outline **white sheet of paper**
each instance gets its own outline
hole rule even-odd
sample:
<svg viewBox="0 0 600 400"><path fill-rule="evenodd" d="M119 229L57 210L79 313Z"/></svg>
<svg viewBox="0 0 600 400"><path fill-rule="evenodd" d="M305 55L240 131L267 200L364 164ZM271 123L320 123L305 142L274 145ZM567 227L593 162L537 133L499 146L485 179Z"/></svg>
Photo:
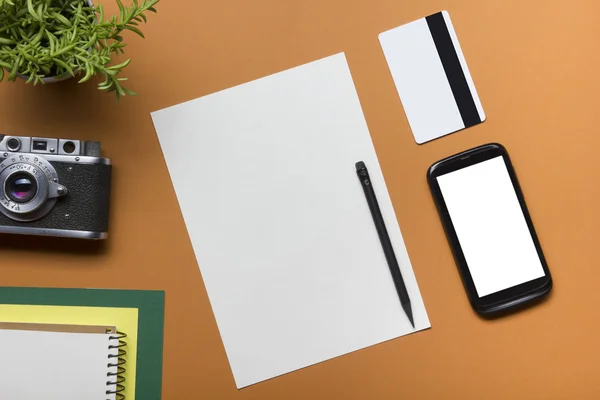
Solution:
<svg viewBox="0 0 600 400"><path fill-rule="evenodd" d="M336 55L153 113L152 117L217 322L237 387L243 387L360 349L426 328L430 325L344 54ZM412 303L416 328L412 328L401 307L355 168L355 163L361 160L367 165Z"/></svg>
<svg viewBox="0 0 600 400"><path fill-rule="evenodd" d="M110 334L48 332L41 331L0 330L0 399L37 400L99 400L116 399L114 394L106 394L106 390L113 390L115 386L107 386L107 381L115 379L107 377L107 372L116 372L116 368L107 368L109 361L108 355L116 351L109 350Z"/></svg>

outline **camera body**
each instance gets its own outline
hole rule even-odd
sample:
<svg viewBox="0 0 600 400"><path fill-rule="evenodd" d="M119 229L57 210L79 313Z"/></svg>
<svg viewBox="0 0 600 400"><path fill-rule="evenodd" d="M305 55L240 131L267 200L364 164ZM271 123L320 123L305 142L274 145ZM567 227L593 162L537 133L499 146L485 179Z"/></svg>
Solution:
<svg viewBox="0 0 600 400"><path fill-rule="evenodd" d="M0 135L0 233L52 236L88 239L106 239L108 230L111 177L111 164L109 159L100 156L100 142L31 137L23 137Z"/></svg>

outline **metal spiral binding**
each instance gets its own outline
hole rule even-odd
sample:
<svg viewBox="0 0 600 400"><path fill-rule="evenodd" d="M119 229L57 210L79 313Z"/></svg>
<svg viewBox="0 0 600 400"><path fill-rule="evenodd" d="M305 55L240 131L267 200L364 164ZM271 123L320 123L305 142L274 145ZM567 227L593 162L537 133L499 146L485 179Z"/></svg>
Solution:
<svg viewBox="0 0 600 400"><path fill-rule="evenodd" d="M127 371L123 366L127 361L123 358L126 354L126 350L122 349L128 344L121 339L128 337L124 332L117 332L117 336L110 336L109 340L119 340L117 345L110 344L108 349L118 349L117 354L108 356L109 360L107 367L109 368L116 367L118 372L107 372L107 378L114 377L115 381L107 380L106 385L109 387L113 386L106 391L106 395L116 394L116 400L125 400L125 396L122 392L126 389L123 384L126 378L122 375ZM116 359L116 361L110 359Z"/></svg>

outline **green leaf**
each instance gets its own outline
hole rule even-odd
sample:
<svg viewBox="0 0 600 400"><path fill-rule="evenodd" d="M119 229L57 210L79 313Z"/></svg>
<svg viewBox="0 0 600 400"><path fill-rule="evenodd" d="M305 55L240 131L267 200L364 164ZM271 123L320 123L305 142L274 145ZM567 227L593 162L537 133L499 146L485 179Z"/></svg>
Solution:
<svg viewBox="0 0 600 400"><path fill-rule="evenodd" d="M120 11L120 18L121 22L124 22L125 18L125 8L121 0L116 0L117 3Z"/></svg>
<svg viewBox="0 0 600 400"><path fill-rule="evenodd" d="M27 52L23 49L20 49L20 53L24 58L25 59L31 62L35 63L37 60L33 57Z"/></svg>
<svg viewBox="0 0 600 400"><path fill-rule="evenodd" d="M68 52L72 50L77 45L73 44L63 48L52 54L53 57L55 57Z"/></svg>
<svg viewBox="0 0 600 400"><path fill-rule="evenodd" d="M45 32L45 28L43 24L42 24L38 33L32 40L31 42L32 44L36 44L40 42Z"/></svg>
<svg viewBox="0 0 600 400"><path fill-rule="evenodd" d="M43 20L44 10L44 4L42 3L41 5L40 3L37 9L37 14L39 17L41 22Z"/></svg>
<svg viewBox="0 0 600 400"><path fill-rule="evenodd" d="M14 40L6 38L0 37L0 44L5 45L13 45L17 43Z"/></svg>
<svg viewBox="0 0 600 400"><path fill-rule="evenodd" d="M77 26L75 26L72 33L71 32L71 36L70 40L72 43L75 39L77 35L78 31Z"/></svg>
<svg viewBox="0 0 600 400"><path fill-rule="evenodd" d="M120 84L121 83L115 82L115 87L117 91L120 95L125 96L126 94L123 88Z"/></svg>
<svg viewBox="0 0 600 400"><path fill-rule="evenodd" d="M143 38L145 38L145 37L141 31L137 28L133 26L125 25L124 28L125 29L132 31L136 33Z"/></svg>
<svg viewBox="0 0 600 400"><path fill-rule="evenodd" d="M101 3L99 3L97 7L98 13L99 11L99 22L103 22L104 20L104 11L103 7Z"/></svg>
<svg viewBox="0 0 600 400"><path fill-rule="evenodd" d="M100 90L106 90L112 86L112 83L109 78L108 75L104 74L105 78L105 80L97 85Z"/></svg>
<svg viewBox="0 0 600 400"><path fill-rule="evenodd" d="M34 9L32 0L27 0L27 7L30 15L35 19L41 22L41 17L38 15L37 15L35 10Z"/></svg>
<svg viewBox="0 0 600 400"><path fill-rule="evenodd" d="M97 33L94 33L92 37L91 36L90 40L83 46L85 50L86 49L93 46L94 42L95 44L97 40Z"/></svg>
<svg viewBox="0 0 600 400"><path fill-rule="evenodd" d="M137 93L133 91L126 88L123 88L123 89L126 93L128 95L133 96L137 96Z"/></svg>
<svg viewBox="0 0 600 400"><path fill-rule="evenodd" d="M131 59L129 59L124 62L120 64L116 65L115 65L108 67L108 70L121 70L127 66L128 66L131 61Z"/></svg>
<svg viewBox="0 0 600 400"><path fill-rule="evenodd" d="M73 69L67 64L61 60L59 59L53 59L54 63L55 63L61 67L72 76L75 76Z"/></svg>
<svg viewBox="0 0 600 400"><path fill-rule="evenodd" d="M86 73L84 77L80 81L79 79L79 83L83 83L87 81L93 76L94 70L92 66L88 63L85 64L85 69Z"/></svg>
<svg viewBox="0 0 600 400"><path fill-rule="evenodd" d="M16 78L16 75L18 70L21 58L21 56L19 55L17 55L9 75L9 80L13 80L13 82Z"/></svg>
<svg viewBox="0 0 600 400"><path fill-rule="evenodd" d="M60 22L67 27L71 27L72 25L70 21L65 17L59 13L55 12L53 12L52 11L51 16Z"/></svg>
<svg viewBox="0 0 600 400"><path fill-rule="evenodd" d="M55 51L56 46L57 42L57 38L50 32L48 30L47 35L47 37L49 42L50 48L50 52L52 55Z"/></svg>

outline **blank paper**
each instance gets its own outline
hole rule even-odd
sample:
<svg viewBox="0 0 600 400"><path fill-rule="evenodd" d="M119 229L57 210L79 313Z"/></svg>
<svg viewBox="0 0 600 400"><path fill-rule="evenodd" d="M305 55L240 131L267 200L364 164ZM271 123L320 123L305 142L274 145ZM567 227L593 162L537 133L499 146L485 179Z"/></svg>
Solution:
<svg viewBox="0 0 600 400"><path fill-rule="evenodd" d="M108 400L115 399L114 394L107 395L105 391L114 389L114 386L107 386L107 381L114 381L114 378L107 378L107 372L116 372L116 368L106 366L115 359L108 359L108 354L114 354L115 350L109 350L111 334L49 332L41 331L0 330L0 399L31 400Z"/></svg>
<svg viewBox="0 0 600 400"><path fill-rule="evenodd" d="M362 160L368 167L412 303L417 330L429 328L429 322L344 54L339 54L153 113L152 117L236 383L240 388L415 331L402 310L355 168L355 162Z"/></svg>

